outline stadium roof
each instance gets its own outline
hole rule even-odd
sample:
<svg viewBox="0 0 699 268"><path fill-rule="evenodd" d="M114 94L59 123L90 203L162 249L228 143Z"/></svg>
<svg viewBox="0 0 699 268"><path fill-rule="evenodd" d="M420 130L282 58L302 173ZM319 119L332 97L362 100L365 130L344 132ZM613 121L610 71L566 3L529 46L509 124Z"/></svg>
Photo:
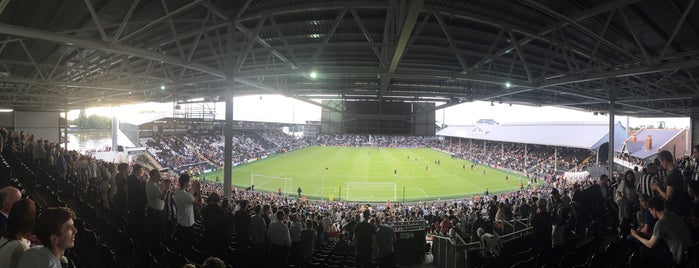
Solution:
<svg viewBox="0 0 699 268"><path fill-rule="evenodd" d="M616 114L636 116L691 116L699 113L696 99L699 94L699 16L696 1L638 0L502 0L480 1L440 0L331 1L267 0L226 1L222 0L148 0L134 1L112 0L3 0L0 4L0 107L22 110L62 110L95 106L106 106L140 102L171 102L204 97L214 102L226 96L267 93L279 94L314 103L311 99L340 99L445 102L440 108L476 100L495 100L535 106L555 105L587 111L608 111L610 100L615 100Z"/></svg>
<svg viewBox="0 0 699 268"><path fill-rule="evenodd" d="M657 154L659 149L663 147L686 130L683 129L642 129L636 133L636 137L637 141L633 142L631 137L625 142L626 146L622 151L640 159L645 159ZM651 146L650 150L645 150L645 144L647 136L651 136ZM617 152L621 152L622 150L617 150Z"/></svg>
<svg viewBox="0 0 699 268"><path fill-rule="evenodd" d="M596 149L609 140L608 136L609 130L608 123L604 122L538 122L534 123L515 123L496 125L481 124L458 126L450 126L438 132L437 136L456 137L483 140L545 145L576 148L591 149ZM615 125L615 144L622 144L626 137L625 130L618 121Z"/></svg>

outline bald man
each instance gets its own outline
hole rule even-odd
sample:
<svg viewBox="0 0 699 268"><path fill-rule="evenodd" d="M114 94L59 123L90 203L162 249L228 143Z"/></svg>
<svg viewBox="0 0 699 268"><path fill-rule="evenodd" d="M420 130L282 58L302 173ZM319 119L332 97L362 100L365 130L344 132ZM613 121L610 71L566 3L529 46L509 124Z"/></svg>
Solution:
<svg viewBox="0 0 699 268"><path fill-rule="evenodd" d="M0 189L0 233L4 233L6 231L7 227L9 214L12 207L15 202L21 199L22 196L20 191L16 188L9 186L4 188Z"/></svg>

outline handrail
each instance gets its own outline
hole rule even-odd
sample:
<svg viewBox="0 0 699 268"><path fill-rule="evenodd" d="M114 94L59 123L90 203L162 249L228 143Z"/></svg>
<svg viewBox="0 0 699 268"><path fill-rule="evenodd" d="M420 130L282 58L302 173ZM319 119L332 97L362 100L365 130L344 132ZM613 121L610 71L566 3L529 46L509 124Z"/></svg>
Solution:
<svg viewBox="0 0 699 268"><path fill-rule="evenodd" d="M437 235L432 235L432 241L433 243L432 250L434 257L434 262L441 268L445 268L468 267L468 255L469 251L478 250L482 249L480 241L468 243L465 243L460 236L454 238ZM529 234L533 231L533 227L529 226L527 228L504 235L499 238L505 243L522 237Z"/></svg>

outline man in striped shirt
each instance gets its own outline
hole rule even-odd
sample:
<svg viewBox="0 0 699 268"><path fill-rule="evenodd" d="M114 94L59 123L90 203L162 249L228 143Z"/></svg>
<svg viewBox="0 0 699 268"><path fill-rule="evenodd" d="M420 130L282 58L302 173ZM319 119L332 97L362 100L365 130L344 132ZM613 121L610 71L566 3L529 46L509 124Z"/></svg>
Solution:
<svg viewBox="0 0 699 268"><path fill-rule="evenodd" d="M637 186L637 191L642 194L645 194L649 196L653 196L653 192L650 186L654 183L657 183L657 167L654 163L650 163L646 165L646 169L643 173L638 181Z"/></svg>

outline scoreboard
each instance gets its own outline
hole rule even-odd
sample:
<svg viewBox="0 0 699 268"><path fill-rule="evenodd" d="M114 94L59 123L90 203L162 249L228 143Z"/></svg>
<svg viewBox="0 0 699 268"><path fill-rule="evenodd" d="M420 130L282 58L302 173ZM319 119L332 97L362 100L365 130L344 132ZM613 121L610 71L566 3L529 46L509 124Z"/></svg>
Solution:
<svg viewBox="0 0 699 268"><path fill-rule="evenodd" d="M323 108L321 119L321 128L320 132L323 134L370 134L393 135L435 135L435 103L391 101L360 101L338 100L324 100L323 104L334 109Z"/></svg>

